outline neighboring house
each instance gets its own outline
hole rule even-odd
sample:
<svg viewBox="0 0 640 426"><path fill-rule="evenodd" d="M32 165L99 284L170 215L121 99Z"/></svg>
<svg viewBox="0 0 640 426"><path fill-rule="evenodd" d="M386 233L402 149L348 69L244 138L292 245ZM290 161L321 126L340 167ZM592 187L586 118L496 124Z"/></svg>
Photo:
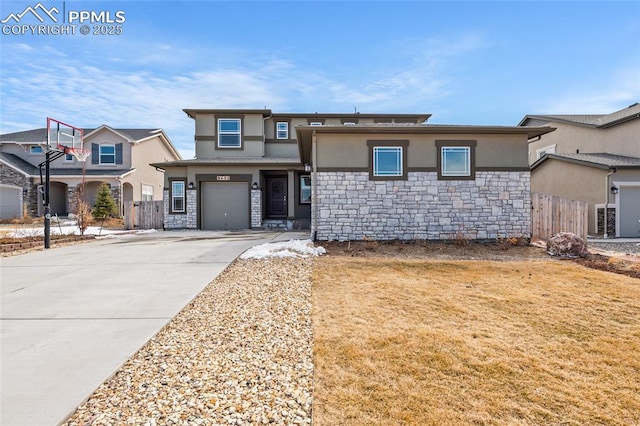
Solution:
<svg viewBox="0 0 640 426"><path fill-rule="evenodd" d="M527 157L527 140L554 131L551 127L453 126L425 124L429 114L279 114L266 110L186 109L186 113L195 121L196 159L152 164L165 170L165 228L220 229L260 228L275 225L291 228L310 229L312 237L319 240L491 239L513 237L530 238L530 175Z"/></svg>
<svg viewBox="0 0 640 426"><path fill-rule="evenodd" d="M77 190L84 180L85 186L83 197L92 207L99 187L104 183L109 185L121 212L124 201L163 200L163 172L148 164L152 162L179 160L181 156L162 129L116 129L103 125L94 129L84 129L84 146L92 152L85 162L79 162L72 154L64 155L50 164L50 197L51 213L64 216L75 212ZM40 164L45 160L47 128L30 130L0 135L0 190L1 218L21 217L24 212L33 216L41 216L44 211Z"/></svg>
<svg viewBox="0 0 640 426"><path fill-rule="evenodd" d="M529 161L532 171L531 185L532 191L588 202L588 233L620 237L640 237L640 104L636 104L611 114L593 115L526 115L520 123L521 126L536 126L545 125L555 127L556 131L531 140L529 144ZM606 213L608 226L605 231L605 205L609 205Z"/></svg>

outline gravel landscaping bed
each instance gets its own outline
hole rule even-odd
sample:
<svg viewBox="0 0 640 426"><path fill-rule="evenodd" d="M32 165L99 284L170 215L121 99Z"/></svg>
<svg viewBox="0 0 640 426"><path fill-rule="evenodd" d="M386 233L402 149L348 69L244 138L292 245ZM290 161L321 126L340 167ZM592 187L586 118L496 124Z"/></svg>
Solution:
<svg viewBox="0 0 640 426"><path fill-rule="evenodd" d="M640 244L631 242L617 242L613 241L609 242L602 242L588 241L588 247L613 252L631 254L640 255Z"/></svg>
<svg viewBox="0 0 640 426"><path fill-rule="evenodd" d="M311 288L312 258L269 258L265 260L237 260L127 362L88 399L64 424L69 425L199 425L311 424L313 368L311 316Z"/></svg>

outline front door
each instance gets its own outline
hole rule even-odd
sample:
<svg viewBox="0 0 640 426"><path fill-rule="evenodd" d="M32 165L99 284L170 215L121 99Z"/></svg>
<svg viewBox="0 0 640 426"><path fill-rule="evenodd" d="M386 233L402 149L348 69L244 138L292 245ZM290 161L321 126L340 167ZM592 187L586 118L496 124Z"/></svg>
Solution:
<svg viewBox="0 0 640 426"><path fill-rule="evenodd" d="M285 218L287 215L287 177L268 177L266 180L267 185L266 198L267 206L266 210L267 217L278 218Z"/></svg>

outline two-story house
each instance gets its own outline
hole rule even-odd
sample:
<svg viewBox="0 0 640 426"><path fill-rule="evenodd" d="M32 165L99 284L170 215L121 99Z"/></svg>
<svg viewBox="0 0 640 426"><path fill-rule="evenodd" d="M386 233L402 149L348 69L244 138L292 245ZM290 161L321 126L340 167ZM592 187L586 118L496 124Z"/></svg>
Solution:
<svg viewBox="0 0 640 426"><path fill-rule="evenodd" d="M603 234L609 237L640 237L640 104L636 103L624 109L608 114L586 115L527 115L520 122L520 126L552 126L556 128L555 132L534 138L529 142L529 161L532 170L531 183L532 191L588 202L588 232L595 234Z"/></svg>
<svg viewBox="0 0 640 426"><path fill-rule="evenodd" d="M313 238L320 240L450 239L454 238L487 239L530 236L530 174L527 159L527 140L554 131L549 127L427 125L428 114L297 114L274 113L270 110L185 109L186 114L195 121L196 159L152 164L165 170L165 228L234 229L260 228L276 224L290 228L310 229Z"/></svg>
<svg viewBox="0 0 640 426"><path fill-rule="evenodd" d="M50 196L51 214L64 216L75 212L76 196L79 187L84 184L83 199L92 206L98 190L103 183L109 185L113 195L122 212L123 201L162 200L164 179L162 172L148 164L154 162L180 160L181 156L162 129L116 129L103 125L97 128L84 129L84 147L92 152L85 162L80 162L71 154L64 155L50 164ZM30 130L0 135L0 194L1 218L20 217L24 214L38 216L43 215L43 191L40 166L45 160L47 133L46 127Z"/></svg>

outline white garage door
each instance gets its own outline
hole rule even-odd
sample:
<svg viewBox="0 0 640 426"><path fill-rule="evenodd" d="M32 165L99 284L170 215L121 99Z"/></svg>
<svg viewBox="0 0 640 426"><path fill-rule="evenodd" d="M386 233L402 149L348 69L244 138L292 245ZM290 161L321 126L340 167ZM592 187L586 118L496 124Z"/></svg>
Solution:
<svg viewBox="0 0 640 426"><path fill-rule="evenodd" d="M250 195L248 182L203 182L201 185L201 228L207 230L231 230L246 229L250 227L249 219L250 217Z"/></svg>
<svg viewBox="0 0 640 426"><path fill-rule="evenodd" d="M8 186L0 185L0 219L8 219L16 217L22 217L23 213L21 195L21 188L13 186Z"/></svg>
<svg viewBox="0 0 640 426"><path fill-rule="evenodd" d="M640 237L640 187L628 187L622 186L620 189L620 217L619 221L620 227L620 237L631 237L636 238Z"/></svg>

